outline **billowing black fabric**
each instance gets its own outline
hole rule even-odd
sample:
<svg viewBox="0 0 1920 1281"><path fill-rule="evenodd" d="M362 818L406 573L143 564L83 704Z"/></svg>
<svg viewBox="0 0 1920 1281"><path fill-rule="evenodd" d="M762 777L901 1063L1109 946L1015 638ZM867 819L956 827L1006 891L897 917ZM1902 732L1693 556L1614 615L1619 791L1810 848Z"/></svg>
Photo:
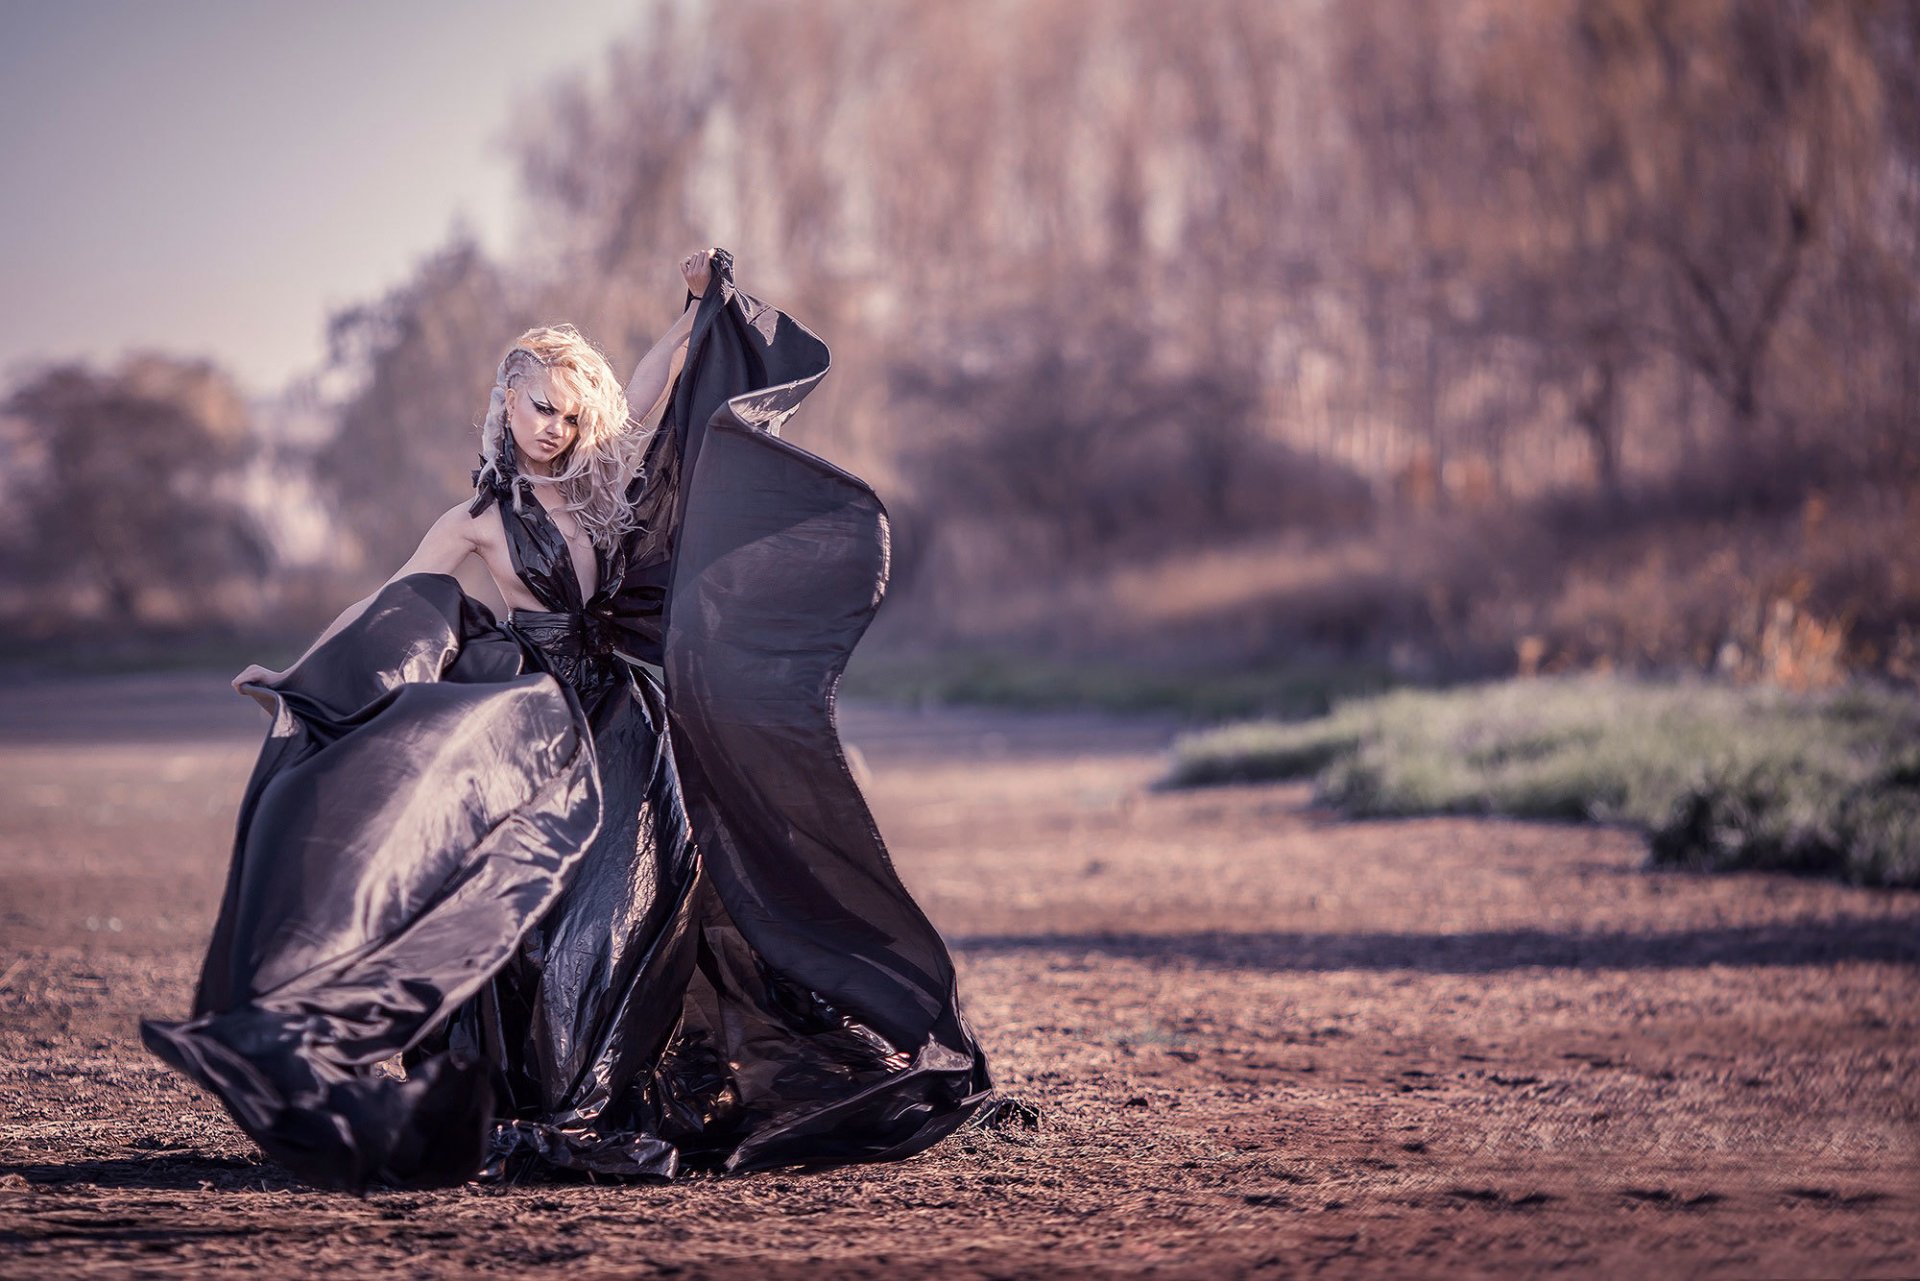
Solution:
<svg viewBox="0 0 1920 1281"><path fill-rule="evenodd" d="M887 576L887 515L865 483L773 433L827 369L827 347L792 319L737 290L721 253L660 435L675 456L671 535L600 554L600 585L584 600L563 540L537 501L513 502L513 477L482 487L475 509L498 508L519 575L546 608L497 619L447 575L415 573L385 586L369 610L271 685L249 687L274 718L239 812L232 870L190 1019L141 1023L149 1048L215 1093L269 1156L316 1183L427 1186L547 1170L664 1179L694 1168L731 1171L902 1158L957 1128L991 1090L984 1058L960 1011L949 953L900 882L844 754L833 716L838 676L881 600Z"/></svg>

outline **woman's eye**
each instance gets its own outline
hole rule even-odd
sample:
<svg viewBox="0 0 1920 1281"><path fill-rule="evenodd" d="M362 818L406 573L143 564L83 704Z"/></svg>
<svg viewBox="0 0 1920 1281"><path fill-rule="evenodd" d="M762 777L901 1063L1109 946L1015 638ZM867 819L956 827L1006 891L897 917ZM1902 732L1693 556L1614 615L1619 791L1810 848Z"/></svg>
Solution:
<svg viewBox="0 0 1920 1281"><path fill-rule="evenodd" d="M553 406L535 400L534 403L538 411L544 414L550 414L554 412Z"/></svg>
<svg viewBox="0 0 1920 1281"><path fill-rule="evenodd" d="M569 425L578 426L578 415L571 415L566 420Z"/></svg>

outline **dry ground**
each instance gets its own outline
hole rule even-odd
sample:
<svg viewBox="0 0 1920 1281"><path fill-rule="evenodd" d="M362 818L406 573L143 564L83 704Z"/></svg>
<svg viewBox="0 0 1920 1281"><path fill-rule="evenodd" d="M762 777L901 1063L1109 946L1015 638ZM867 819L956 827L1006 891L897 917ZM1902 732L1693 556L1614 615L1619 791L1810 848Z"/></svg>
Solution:
<svg viewBox="0 0 1920 1281"><path fill-rule="evenodd" d="M1384 1274L1911 1276L1920 1271L1920 896L1765 876L1647 873L1631 832L1570 825L1454 819L1348 822L1310 808L1303 785L1151 793L1169 727L1086 717L843 708L843 729L873 768L871 796L904 877L957 948L963 994L1002 1088L1040 1108L1039 1130L964 1133L901 1165L645 1187L565 1185L352 1197L302 1189L258 1157L217 1106L143 1052L135 1018L184 1012L224 870L232 815L265 719L217 679L171 676L8 687L0 706L0 1274L32 1276L213 1270L783 1277Z"/></svg>

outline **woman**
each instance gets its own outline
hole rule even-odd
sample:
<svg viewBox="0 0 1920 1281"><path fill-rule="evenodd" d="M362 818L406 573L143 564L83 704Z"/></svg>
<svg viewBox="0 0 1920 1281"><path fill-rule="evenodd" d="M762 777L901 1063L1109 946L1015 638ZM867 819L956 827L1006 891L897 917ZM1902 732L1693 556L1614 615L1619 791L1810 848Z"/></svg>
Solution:
<svg viewBox="0 0 1920 1281"><path fill-rule="evenodd" d="M274 718L240 808L231 873L190 1019L141 1024L149 1048L214 1092L267 1153L307 1179L337 1185L431 1186L545 1170L649 1177L899 1158L923 1149L962 1123L991 1090L983 1056L959 1008L950 956L899 881L841 748L832 713L839 673L882 598L887 571L887 516L864 482L778 437L778 427L829 368L828 350L812 332L733 285L730 255L719 249L684 261L689 307L621 389L605 359L570 327L529 330L502 359L483 428L474 499L445 513L388 583L344 612L286 672L250 668L234 681ZM477 554L511 610L499 621L451 576ZM657 431L635 429L628 407L668 402Z"/></svg>

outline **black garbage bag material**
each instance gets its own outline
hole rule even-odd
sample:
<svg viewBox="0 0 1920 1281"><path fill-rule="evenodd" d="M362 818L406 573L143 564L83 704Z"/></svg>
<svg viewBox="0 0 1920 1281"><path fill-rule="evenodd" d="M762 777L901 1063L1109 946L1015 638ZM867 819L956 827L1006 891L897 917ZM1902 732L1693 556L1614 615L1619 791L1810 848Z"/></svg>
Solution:
<svg viewBox="0 0 1920 1281"><path fill-rule="evenodd" d="M492 1102L486 1077L446 1054L422 1062L403 1084L374 1076L373 1065L411 1047L485 985L551 905L599 830L601 803L592 739L581 731L570 691L537 672L521 675L518 647L493 631L492 616L445 575L414 575L387 586L361 619L272 686L252 687L274 714L271 728L241 802L233 863L189 1021L142 1023L146 1044L167 1061L214 1090L268 1155L306 1179L357 1186L373 1180L425 1184L465 1179L483 1155Z"/></svg>
<svg viewBox="0 0 1920 1281"><path fill-rule="evenodd" d="M232 869L190 1018L141 1023L148 1046L215 1094L268 1155L311 1182L419 1186L560 1171L641 1178L904 1158L955 1130L991 1092L985 1059L961 1012L950 954L898 877L838 738L833 697L846 662L883 598L888 571L886 511L865 482L775 434L828 368L827 346L788 316L737 289L721 252L636 503L657 520L602 560L602 584L585 602L545 509L497 502L523 580L548 609L496 618L447 575L413 574L385 586L367 611L276 682L249 688L274 718L239 811Z"/></svg>

